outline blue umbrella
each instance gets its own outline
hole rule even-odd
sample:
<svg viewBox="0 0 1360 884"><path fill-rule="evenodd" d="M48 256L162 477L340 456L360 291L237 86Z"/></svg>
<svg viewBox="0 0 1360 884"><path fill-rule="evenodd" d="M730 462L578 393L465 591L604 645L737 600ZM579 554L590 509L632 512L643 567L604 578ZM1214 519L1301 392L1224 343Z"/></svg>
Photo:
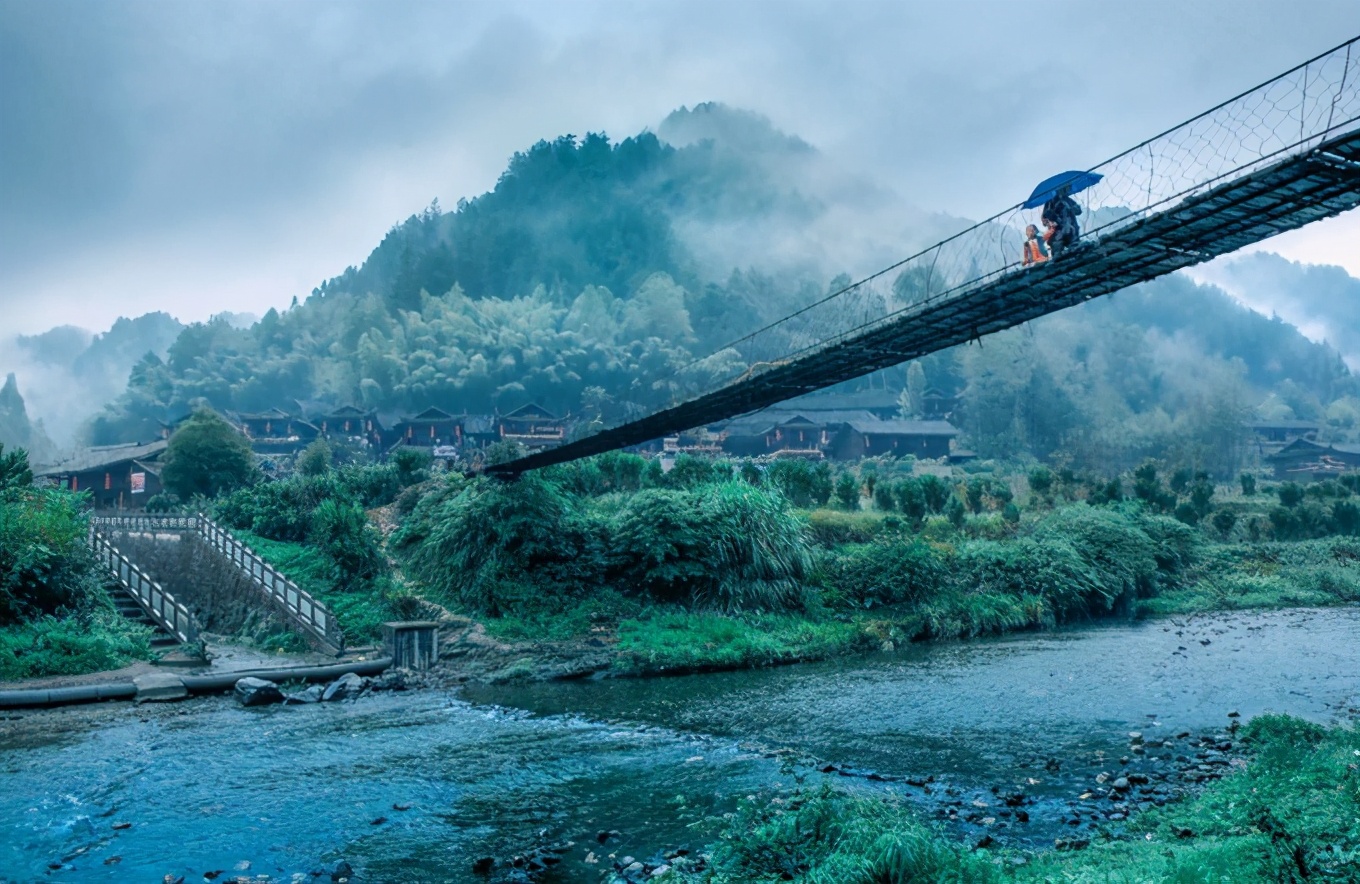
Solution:
<svg viewBox="0 0 1360 884"><path fill-rule="evenodd" d="M1031 195L1023 204L1023 208L1036 208L1053 198L1061 187L1066 185L1071 193L1076 193L1088 188L1102 180L1103 176L1099 173L1080 171L1067 171L1046 179L1035 188Z"/></svg>

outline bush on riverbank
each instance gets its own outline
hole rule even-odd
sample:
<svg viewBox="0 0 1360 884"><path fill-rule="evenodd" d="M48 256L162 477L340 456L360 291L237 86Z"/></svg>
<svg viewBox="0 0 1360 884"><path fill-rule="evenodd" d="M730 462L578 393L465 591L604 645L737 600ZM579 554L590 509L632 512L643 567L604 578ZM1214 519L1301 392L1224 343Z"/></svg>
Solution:
<svg viewBox="0 0 1360 884"><path fill-rule="evenodd" d="M71 615L63 618L45 616L21 624L0 628L0 682L56 675L77 675L121 668L137 660L149 659L152 653L150 645L151 629L131 622L110 610Z"/></svg>
<svg viewBox="0 0 1360 884"><path fill-rule="evenodd" d="M714 883L783 881L870 884L878 882L1205 882L1356 881L1360 844L1360 731L1343 727L1326 728L1286 716L1266 715L1249 722L1242 737L1255 754L1245 768L1205 788L1197 797L1145 812L1131 822L1132 838L1099 840L1082 852L973 850L920 821L913 811L893 799L860 796L828 787L745 800L733 815L709 823L718 831L706 880Z"/></svg>
<svg viewBox="0 0 1360 884"><path fill-rule="evenodd" d="M149 631L114 614L86 539L89 524L85 496L56 488L34 488L23 449L6 453L0 447L0 680L82 673L117 667L150 656Z"/></svg>

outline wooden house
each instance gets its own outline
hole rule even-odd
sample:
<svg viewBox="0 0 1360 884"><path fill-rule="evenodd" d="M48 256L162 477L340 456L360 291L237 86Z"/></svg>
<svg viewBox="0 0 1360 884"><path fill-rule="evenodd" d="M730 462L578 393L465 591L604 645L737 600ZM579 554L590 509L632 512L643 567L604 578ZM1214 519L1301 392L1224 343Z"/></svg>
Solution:
<svg viewBox="0 0 1360 884"><path fill-rule="evenodd" d="M768 409L715 426L719 432L723 451L735 456L756 457L788 452L787 456L797 453L816 458L830 455L837 438L851 421L873 422L877 420L872 413L863 410L827 411Z"/></svg>
<svg viewBox="0 0 1360 884"><path fill-rule="evenodd" d="M948 458L952 440L960 432L947 421L933 420L899 420L851 421L837 438L834 455L838 460L852 460L864 457L885 456L901 457L910 454L919 459Z"/></svg>
<svg viewBox="0 0 1360 884"><path fill-rule="evenodd" d="M388 436L391 440L389 448L401 445L409 445L427 447L461 446L463 441L463 423L462 419L432 406L414 417L403 418L396 423Z"/></svg>
<svg viewBox="0 0 1360 884"><path fill-rule="evenodd" d="M49 480L70 491L89 491L95 510L134 510L143 508L147 499L162 492L160 457L169 445L165 439L147 443L134 443L86 448L57 464L35 470L35 476Z"/></svg>
<svg viewBox="0 0 1360 884"><path fill-rule="evenodd" d="M316 418L313 422L324 437L336 439L361 440L376 447L381 447L384 437L384 427L375 409L366 411L350 405L338 408Z"/></svg>
<svg viewBox="0 0 1360 884"><path fill-rule="evenodd" d="M1334 477L1347 472L1360 470L1360 446L1352 445L1324 444L1299 437L1274 454L1264 458L1273 467L1275 479L1302 482Z"/></svg>
<svg viewBox="0 0 1360 884"><path fill-rule="evenodd" d="M954 410L958 407L959 397L945 392L937 388L928 388L922 396L922 417L928 420L947 420L952 417Z"/></svg>
<svg viewBox="0 0 1360 884"><path fill-rule="evenodd" d="M1249 420L1242 425L1248 429L1258 442L1268 443L1283 443L1292 442L1296 439L1318 439L1318 432L1322 427L1310 420Z"/></svg>
<svg viewBox="0 0 1360 884"><path fill-rule="evenodd" d="M253 451L259 454L296 454L322 434L318 427L298 416L291 415L277 407L261 413L245 413L235 415L234 422L248 439Z"/></svg>
<svg viewBox="0 0 1360 884"><path fill-rule="evenodd" d="M520 407L500 417L498 421L500 436L503 440L517 442L531 449L551 448L561 444L565 437L566 429L566 422L534 402Z"/></svg>

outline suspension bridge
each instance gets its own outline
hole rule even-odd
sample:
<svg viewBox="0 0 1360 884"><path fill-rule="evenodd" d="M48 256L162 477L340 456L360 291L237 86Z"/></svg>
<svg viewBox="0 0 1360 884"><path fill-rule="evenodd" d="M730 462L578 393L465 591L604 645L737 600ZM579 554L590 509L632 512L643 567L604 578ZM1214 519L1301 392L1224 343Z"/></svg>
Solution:
<svg viewBox="0 0 1360 884"><path fill-rule="evenodd" d="M596 431L563 445L486 468L488 473L505 477L649 441L747 413L1002 330L1172 272L1360 206L1360 37L1356 37L1133 147L1091 168L1102 180L1080 194L1086 225L1078 247L1045 264L1021 265L1023 228L1038 221L1038 212L1017 205L744 336L686 368L693 376L707 378L707 390L695 390L655 413Z"/></svg>

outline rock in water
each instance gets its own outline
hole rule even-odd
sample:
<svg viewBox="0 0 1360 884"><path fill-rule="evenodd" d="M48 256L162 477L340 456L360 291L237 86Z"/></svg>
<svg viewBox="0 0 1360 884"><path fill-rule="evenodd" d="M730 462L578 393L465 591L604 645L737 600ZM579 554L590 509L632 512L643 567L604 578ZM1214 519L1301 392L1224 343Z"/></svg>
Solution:
<svg viewBox="0 0 1360 884"><path fill-rule="evenodd" d="M342 700L357 696L364 684L364 680L359 675L352 673L346 673L326 687L321 699L326 702Z"/></svg>
<svg viewBox="0 0 1360 884"><path fill-rule="evenodd" d="M270 681L253 677L246 677L237 681L235 685L235 696L243 706L255 706L283 702L283 695L278 685Z"/></svg>
<svg viewBox="0 0 1360 884"><path fill-rule="evenodd" d="M324 690L323 686L319 685L313 685L299 692L291 693L285 696L284 704L307 704L320 702L322 698Z"/></svg>

